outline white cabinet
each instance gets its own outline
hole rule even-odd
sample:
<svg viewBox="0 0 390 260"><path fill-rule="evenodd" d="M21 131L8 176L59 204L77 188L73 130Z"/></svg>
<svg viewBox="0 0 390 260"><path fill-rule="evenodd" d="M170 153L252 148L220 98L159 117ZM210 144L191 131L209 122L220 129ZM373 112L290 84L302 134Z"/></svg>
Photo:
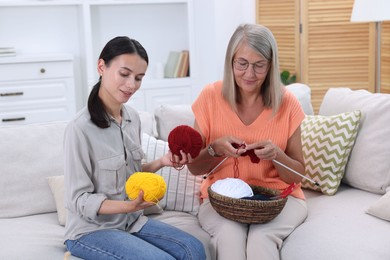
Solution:
<svg viewBox="0 0 390 260"><path fill-rule="evenodd" d="M69 55L58 54L56 55L22 55L0 59L0 125L19 124L33 123L63 120L68 120L74 115L76 110L74 90L74 78L73 57Z"/></svg>
<svg viewBox="0 0 390 260"><path fill-rule="evenodd" d="M157 80L148 82L150 85L143 86L136 93L128 102L132 107L138 110L152 112L158 107L162 104L192 104L192 94L193 88L188 79L167 79L159 81Z"/></svg>
<svg viewBox="0 0 390 260"><path fill-rule="evenodd" d="M193 0L63 0L42 1L36 0L0 0L0 47L14 46L18 54L51 53L61 52L72 54L74 58L76 95L77 110L86 105L89 92L98 79L96 68L97 59L104 45L115 36L128 36L137 40L144 46L148 53L150 62L148 69L140 90L130 101L136 109L150 112L161 103L168 102L179 104L191 103L197 95L196 85L198 76L197 57L195 44ZM169 79L157 77L156 67L164 66L171 51L181 51L190 50L190 76L185 78Z"/></svg>

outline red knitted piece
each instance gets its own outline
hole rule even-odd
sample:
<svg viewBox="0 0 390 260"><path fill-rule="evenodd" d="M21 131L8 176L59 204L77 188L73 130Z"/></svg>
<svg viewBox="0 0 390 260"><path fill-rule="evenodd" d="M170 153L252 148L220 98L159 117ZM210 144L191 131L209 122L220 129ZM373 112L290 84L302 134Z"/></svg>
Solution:
<svg viewBox="0 0 390 260"><path fill-rule="evenodd" d="M243 156L249 156L252 163L258 163L260 162L260 158L258 158L254 152L253 148L252 150L248 150L244 153L240 155ZM233 143L232 146L237 149L240 148L245 148L245 145L243 146L236 143Z"/></svg>
<svg viewBox="0 0 390 260"><path fill-rule="evenodd" d="M170 149L173 154L179 156L180 160L182 157L180 153L180 150L187 154L187 153L191 154L192 158L196 158L199 154L202 148L203 144L202 138L200 134L196 130L189 126L185 125L179 125L172 130L169 134L168 139L168 144Z"/></svg>

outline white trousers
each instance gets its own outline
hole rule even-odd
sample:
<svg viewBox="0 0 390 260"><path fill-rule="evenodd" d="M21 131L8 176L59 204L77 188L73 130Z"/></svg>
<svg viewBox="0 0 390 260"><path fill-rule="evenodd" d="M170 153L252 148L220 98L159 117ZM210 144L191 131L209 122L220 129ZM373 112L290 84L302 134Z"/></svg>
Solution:
<svg viewBox="0 0 390 260"><path fill-rule="evenodd" d="M279 260L280 256L279 251L285 238L298 226L307 218L307 208L306 201L289 196L285 206L279 215L270 222L262 224L244 224L234 221L229 220L219 215L212 207L209 200L205 199L200 207L198 215L199 221L203 229L207 231L211 236L211 254L213 259L224 260Z"/></svg>

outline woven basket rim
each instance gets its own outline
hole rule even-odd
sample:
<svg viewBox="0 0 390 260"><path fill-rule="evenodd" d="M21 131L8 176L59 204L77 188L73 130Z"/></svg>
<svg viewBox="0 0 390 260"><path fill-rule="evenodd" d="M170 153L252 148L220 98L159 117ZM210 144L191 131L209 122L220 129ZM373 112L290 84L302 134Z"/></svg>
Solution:
<svg viewBox="0 0 390 260"><path fill-rule="evenodd" d="M283 198L274 200L261 200L239 199L222 195L212 190L210 185L208 189L210 202L213 208L222 216L228 219L247 224L252 224L265 223L275 218L281 211L284 207L287 201L287 198ZM250 185L255 194L261 194L273 196L280 194L281 191L259 186Z"/></svg>

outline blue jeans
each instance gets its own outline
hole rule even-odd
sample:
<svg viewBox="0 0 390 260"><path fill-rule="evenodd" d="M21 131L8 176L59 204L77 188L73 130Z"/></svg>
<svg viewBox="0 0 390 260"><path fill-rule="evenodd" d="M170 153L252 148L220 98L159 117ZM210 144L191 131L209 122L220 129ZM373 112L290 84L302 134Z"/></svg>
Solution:
<svg viewBox="0 0 390 260"><path fill-rule="evenodd" d="M177 228L159 221L149 219L140 231L135 233L130 233L120 230L112 230L114 229L96 231L85 235L76 240L67 240L65 243L68 250L75 256L85 259L101 260L116 259L132 259L139 260L143 259L148 260L172 260L176 259L185 260L201 260L206 258L204 249L202 244L199 240L187 233Z"/></svg>

